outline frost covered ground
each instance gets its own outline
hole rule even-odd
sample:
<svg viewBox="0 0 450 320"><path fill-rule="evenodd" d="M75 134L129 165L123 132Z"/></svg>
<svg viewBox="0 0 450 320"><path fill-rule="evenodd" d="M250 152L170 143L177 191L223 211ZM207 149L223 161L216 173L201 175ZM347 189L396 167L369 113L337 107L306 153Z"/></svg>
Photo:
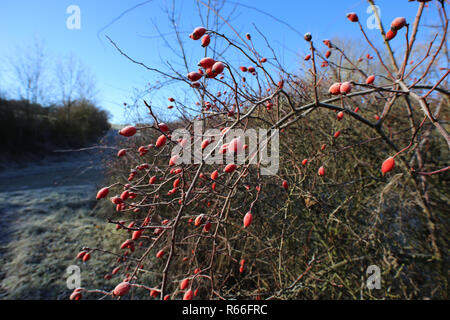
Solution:
<svg viewBox="0 0 450 320"><path fill-rule="evenodd" d="M67 276L66 269L69 265L78 264L81 269L81 286L86 285L104 288L109 286L103 280L103 275L111 270L105 270L104 256L98 259L93 255L91 260L84 264L74 259L82 245L110 247L111 240L118 236L113 226L105 223L105 208L98 207L95 197L98 187L102 185L103 171L100 152L94 151L72 152L50 157L40 162L21 167L17 165L0 172L0 299L67 299L72 290L68 289L66 283Z"/></svg>

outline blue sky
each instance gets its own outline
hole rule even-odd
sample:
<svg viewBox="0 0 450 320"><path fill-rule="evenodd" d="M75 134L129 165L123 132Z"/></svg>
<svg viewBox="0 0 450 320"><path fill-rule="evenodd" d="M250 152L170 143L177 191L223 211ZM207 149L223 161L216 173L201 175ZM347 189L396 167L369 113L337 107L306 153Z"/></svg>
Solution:
<svg viewBox="0 0 450 320"><path fill-rule="evenodd" d="M136 90L141 91L150 83L154 83L159 79L158 75L133 64L117 52L105 38L105 34L110 36L127 54L151 67L167 70L161 60L171 61L177 68L181 67L180 60L168 47L157 31L166 34L170 43L176 46L176 39L173 34L165 9L171 8L173 1L155 0L144 4L128 12L110 24L116 18L126 10L144 2L144 0L129 0L125 1L111 0L1 0L0 8L0 59L4 59L12 54L17 46L32 42L35 37L43 40L48 51L55 56L71 53L75 54L94 73L99 91L98 98L99 105L112 114L111 123L126 123L128 118L122 102L132 102ZM263 13L249 7L255 7L287 23L301 34L311 32L316 41L337 36L353 38L360 38L359 28L347 20L345 16L348 11L356 11L364 25L370 16L367 12L368 2L363 0L317 0L313 1L295 0L257 0L251 1L237 0L228 2L223 13L229 12L238 2L231 25L243 35L247 32L253 33L256 46L264 54L270 55L270 51L264 48L264 40L256 35L253 23L270 39L283 63L294 71L301 62L299 58L307 51L307 45L298 34L282 23ZM176 0L175 4L179 15L179 28L186 47L188 62L194 69L197 61L204 56L204 51L197 42L192 41L187 37L193 28L202 24L198 14L198 8L195 0ZM395 17L404 16L409 21L413 21L417 8L417 3L404 0L377 0L386 28ZM170 119L170 112L167 108L167 96L183 94L183 88L172 85L168 85L149 97L158 110ZM70 15L65 12L69 5L78 5L81 11L81 28L77 30L68 30L65 22ZM424 23L430 22L437 14L434 5L429 6ZM0 76L0 89L9 88L14 84L5 82L5 77ZM370 37L376 40L378 29L367 30ZM231 29L224 25L222 32L233 35Z"/></svg>

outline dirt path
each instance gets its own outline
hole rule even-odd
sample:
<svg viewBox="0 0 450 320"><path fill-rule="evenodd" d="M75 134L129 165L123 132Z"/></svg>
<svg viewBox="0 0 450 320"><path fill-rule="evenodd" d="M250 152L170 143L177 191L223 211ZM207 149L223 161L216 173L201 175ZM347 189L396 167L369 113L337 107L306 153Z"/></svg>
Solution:
<svg viewBox="0 0 450 320"><path fill-rule="evenodd" d="M69 265L78 264L82 272L82 280L94 277L94 270L103 274L107 272L95 258L84 265L74 259L81 245L99 245L107 247L114 232L113 226L105 224L104 218L99 218L99 209L95 197L96 191L103 181L103 171L100 153L96 150L85 152L72 152L58 158L54 157L30 166L0 172L0 299L66 299L71 292L66 285L66 269ZM105 283L93 283L101 287Z"/></svg>

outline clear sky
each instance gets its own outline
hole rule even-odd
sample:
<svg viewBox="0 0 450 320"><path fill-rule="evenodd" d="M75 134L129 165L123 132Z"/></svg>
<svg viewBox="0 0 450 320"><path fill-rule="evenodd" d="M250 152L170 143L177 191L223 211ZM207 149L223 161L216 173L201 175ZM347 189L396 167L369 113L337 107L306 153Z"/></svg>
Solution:
<svg viewBox="0 0 450 320"><path fill-rule="evenodd" d="M48 51L53 55L73 53L90 69L96 78L99 91L98 98L99 105L112 114L111 123L125 123L127 119L123 103L131 103L136 91L143 91L147 85L161 79L157 75L133 64L118 53L106 39L105 35L111 37L127 54L151 67L167 70L162 61L171 61L177 68L181 67L180 60L171 50L159 34L166 34L168 42L176 48L176 41L166 11L175 3L180 34L186 45L188 61L195 68L196 63L204 54L204 49L187 37L193 28L202 24L198 14L198 7L195 0L178 0L174 1L156 0L152 1L136 0L120 1L116 0L0 0L0 59L4 59L12 54L17 46L32 42L35 37L43 40ZM270 55L269 50L265 49L263 39L257 36L253 23L268 37L282 59L283 63L295 70L300 63L299 56L306 54L307 46L299 35L309 31L317 41L337 36L355 38L360 37L359 28L346 19L346 13L352 11L357 12L364 26L372 13L367 13L368 3L363 0L277 0L236 0L228 1L223 12L228 13L235 8L231 24L243 35L247 32L253 33L256 45L265 54ZM404 0L378 0L385 29L395 17L404 16L409 21L413 21L418 3ZM180 94L182 89L173 85L168 85L151 97L152 104L160 106L160 112L171 113L167 108L167 96ZM71 30L66 27L66 20L71 15L65 12L70 5L78 5L81 12L81 28ZM429 6L423 23L431 24L437 16L434 4ZM0 88L11 86L0 74ZM369 30L365 27L373 40L377 37L378 29ZM222 32L233 35L230 27L224 26ZM401 40L393 39L394 50L397 41L399 46ZM136 9L128 10L140 4ZM290 27L294 28L299 33L294 32ZM289 27L281 22L289 23Z"/></svg>

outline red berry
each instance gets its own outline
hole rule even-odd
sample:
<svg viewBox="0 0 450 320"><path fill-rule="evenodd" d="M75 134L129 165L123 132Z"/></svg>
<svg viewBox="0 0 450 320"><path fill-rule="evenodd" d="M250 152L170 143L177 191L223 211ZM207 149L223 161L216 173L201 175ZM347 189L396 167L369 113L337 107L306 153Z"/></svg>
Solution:
<svg viewBox="0 0 450 320"><path fill-rule="evenodd" d="M203 139L201 146L202 151L204 149L210 144L211 140L208 138L204 140Z"/></svg>
<svg viewBox="0 0 450 320"><path fill-rule="evenodd" d="M122 243L120 247L122 249L129 248L133 242L131 241L133 240L128 239Z"/></svg>
<svg viewBox="0 0 450 320"><path fill-rule="evenodd" d="M210 37L207 33L206 35L204 35L201 42L202 42L202 47L205 47L209 45L210 41Z"/></svg>
<svg viewBox="0 0 450 320"><path fill-rule="evenodd" d="M204 27L199 27L195 28L191 35L191 37L193 40L197 40L199 39L205 34L206 30Z"/></svg>
<svg viewBox="0 0 450 320"><path fill-rule="evenodd" d="M211 227L211 224L212 223L208 222L204 225L203 231L205 232L209 232L209 231Z"/></svg>
<svg viewBox="0 0 450 320"><path fill-rule="evenodd" d="M180 284L180 290L184 290L189 284L189 278L186 278L182 280Z"/></svg>
<svg viewBox="0 0 450 320"><path fill-rule="evenodd" d="M231 140L231 141L227 146L228 152L233 153L238 153L242 151L243 149L243 144L240 138L235 138Z"/></svg>
<svg viewBox="0 0 450 320"><path fill-rule="evenodd" d="M119 197L115 196L117 197L111 197L111 199L110 199L113 204L119 205L123 203L123 200Z"/></svg>
<svg viewBox="0 0 450 320"><path fill-rule="evenodd" d="M389 157L389 158L385 160L382 164L381 170L383 174L383 175L388 172L392 170L393 169L395 165L395 161L393 157Z"/></svg>
<svg viewBox="0 0 450 320"><path fill-rule="evenodd" d="M126 149L122 149L118 151L117 156L120 157L124 156L126 153Z"/></svg>
<svg viewBox="0 0 450 320"><path fill-rule="evenodd" d="M312 40L312 36L310 32L308 32L304 34L304 39L309 42Z"/></svg>
<svg viewBox="0 0 450 320"><path fill-rule="evenodd" d="M154 297L158 297L160 291L155 289L152 289L150 292L150 296Z"/></svg>
<svg viewBox="0 0 450 320"><path fill-rule="evenodd" d="M179 156L177 155L175 155L171 157L169 161L169 165L172 166L176 164L179 158Z"/></svg>
<svg viewBox="0 0 450 320"><path fill-rule="evenodd" d="M346 94L350 93L350 92L352 88L352 86L350 82L345 82L340 85L340 93L342 94Z"/></svg>
<svg viewBox="0 0 450 320"><path fill-rule="evenodd" d="M177 190L177 188L172 188L174 189L169 190L167 194L167 195L171 195L175 193Z"/></svg>
<svg viewBox="0 0 450 320"><path fill-rule="evenodd" d="M358 22L359 20L357 14L353 12L352 12L350 13L349 13L346 15L348 19L352 22Z"/></svg>
<svg viewBox="0 0 450 320"><path fill-rule="evenodd" d="M118 284L113 291L113 294L116 296L122 296L128 293L131 287L131 284L128 282L123 282L119 284Z"/></svg>
<svg viewBox="0 0 450 320"><path fill-rule="evenodd" d="M164 123L159 123L161 124L158 124L159 129L164 132L168 132L169 130L169 129L168 125Z"/></svg>
<svg viewBox="0 0 450 320"><path fill-rule="evenodd" d="M83 256L82 261L84 262L88 261L90 258L90 253L87 253Z"/></svg>
<svg viewBox="0 0 450 320"><path fill-rule="evenodd" d="M389 41L391 40L396 36L397 32L398 31L394 30L390 29L386 34L386 40Z"/></svg>
<svg viewBox="0 0 450 320"><path fill-rule="evenodd" d="M107 195L109 191L109 188L107 187L103 187L105 188L100 189L97 194L96 199L99 200L97 199L105 198Z"/></svg>
<svg viewBox="0 0 450 320"><path fill-rule="evenodd" d="M212 67L211 71L216 75L221 74L223 71L225 67L225 65L221 62L219 61L215 63L214 64Z"/></svg>
<svg viewBox="0 0 450 320"><path fill-rule="evenodd" d="M308 161L308 159L303 159L302 164L302 165L306 165Z"/></svg>
<svg viewBox="0 0 450 320"><path fill-rule="evenodd" d="M341 110L337 115L337 119L340 120L343 118L344 114L343 110L342 112Z"/></svg>
<svg viewBox="0 0 450 320"><path fill-rule="evenodd" d="M305 56L304 60L306 61L310 60L311 56L311 54L309 54Z"/></svg>
<svg viewBox="0 0 450 320"><path fill-rule="evenodd" d="M366 80L366 84L372 84L374 82L375 78L375 77L376 76L373 75L369 76Z"/></svg>
<svg viewBox="0 0 450 320"><path fill-rule="evenodd" d="M119 266L115 268L114 268L111 273L112 274L114 275L117 274L117 273L120 269L122 267Z"/></svg>
<svg viewBox="0 0 450 320"><path fill-rule="evenodd" d="M165 253L165 251L164 250L160 250L156 255L157 258L162 258L162 257Z"/></svg>
<svg viewBox="0 0 450 320"><path fill-rule="evenodd" d="M132 240L138 240L140 237L143 231L144 230L135 230L132 235Z"/></svg>
<svg viewBox="0 0 450 320"><path fill-rule="evenodd" d="M196 226L199 226L202 222L203 216L201 213L199 216L197 216L194 222L195 227Z"/></svg>
<svg viewBox="0 0 450 320"><path fill-rule="evenodd" d="M405 26L406 26L406 19L403 17L399 17L395 19L394 19L391 24L391 29L394 30L398 31L399 30Z"/></svg>
<svg viewBox="0 0 450 320"><path fill-rule="evenodd" d="M191 81L196 81L200 79L203 75L201 73L197 72L190 72L189 74L188 72L187 78Z"/></svg>
<svg viewBox="0 0 450 320"><path fill-rule="evenodd" d="M333 95L339 95L340 93L340 91L341 83L334 83L329 89L329 93Z"/></svg>
<svg viewBox="0 0 450 320"><path fill-rule="evenodd" d="M340 131L338 131L334 133L333 137L335 138L339 137L340 133Z"/></svg>
<svg viewBox="0 0 450 320"><path fill-rule="evenodd" d="M325 172L325 170L323 166L321 166L318 171L318 173L320 176L324 176Z"/></svg>
<svg viewBox="0 0 450 320"><path fill-rule="evenodd" d="M201 67L206 69L212 67L216 61L212 58L208 57L204 57L206 58L201 59L199 63L197 64Z"/></svg>
<svg viewBox="0 0 450 320"><path fill-rule="evenodd" d="M252 212L248 212L244 217L243 224L244 224L244 228L246 228L251 224L253 217L251 213Z"/></svg>
<svg viewBox="0 0 450 320"><path fill-rule="evenodd" d="M118 224L116 224L116 230L122 229L120 228L122 227ZM124 221L120 221L119 220L120 224L124 224Z"/></svg>
<svg viewBox="0 0 450 320"><path fill-rule="evenodd" d="M289 186L287 181L285 179L282 183L283 188L286 190L288 190Z"/></svg>
<svg viewBox="0 0 450 320"><path fill-rule="evenodd" d="M82 259L85 255L87 252L86 251L82 251L78 253L76 258L78 259Z"/></svg>
<svg viewBox="0 0 450 320"><path fill-rule="evenodd" d="M209 68L208 67L205 71L207 79L208 78L215 78L218 74L213 72L212 69L212 67Z"/></svg>
<svg viewBox="0 0 450 320"><path fill-rule="evenodd" d="M193 294L192 290L190 289L187 291L186 292L183 297L183 300L192 300Z"/></svg>
<svg viewBox="0 0 450 320"><path fill-rule="evenodd" d="M156 147L159 148L165 145L166 141L167 141L167 137L164 135L160 135L155 144Z"/></svg>
<svg viewBox="0 0 450 320"><path fill-rule="evenodd" d="M211 178L212 180L216 180L218 176L218 172L216 169L213 173L212 171Z"/></svg>
<svg viewBox="0 0 450 320"><path fill-rule="evenodd" d="M126 190L120 195L120 198L124 201L126 201L129 197L129 192L130 191Z"/></svg>
<svg viewBox="0 0 450 320"><path fill-rule="evenodd" d="M75 291L70 295L70 298L68 299L73 300L79 300L83 297L82 296L81 292Z"/></svg>
<svg viewBox="0 0 450 320"><path fill-rule="evenodd" d="M119 134L126 137L130 137L136 134L137 130L135 127L131 126L127 126L123 128L119 131Z"/></svg>
<svg viewBox="0 0 450 320"><path fill-rule="evenodd" d="M328 50L325 55L326 58L328 59L330 57L331 53L331 52L332 51Z"/></svg>
<svg viewBox="0 0 450 320"><path fill-rule="evenodd" d="M228 164L224 169L224 172L228 173L232 173L237 167L237 165L233 163L230 163L232 164Z"/></svg>

